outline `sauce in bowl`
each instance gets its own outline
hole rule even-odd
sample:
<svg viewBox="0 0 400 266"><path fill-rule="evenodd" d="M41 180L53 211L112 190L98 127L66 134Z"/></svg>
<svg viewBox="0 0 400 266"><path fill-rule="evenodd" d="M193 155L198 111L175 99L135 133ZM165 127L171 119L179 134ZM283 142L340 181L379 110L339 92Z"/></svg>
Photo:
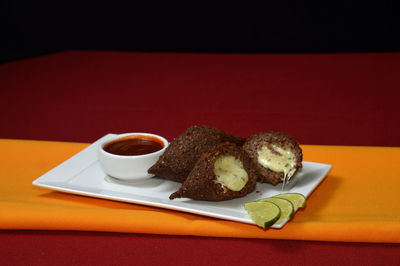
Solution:
<svg viewBox="0 0 400 266"><path fill-rule="evenodd" d="M107 152L112 154L124 156L134 156L148 154L159 151L164 148L164 144L162 140L152 136L142 135L130 135L132 136L127 136L110 142L105 145L103 149Z"/></svg>

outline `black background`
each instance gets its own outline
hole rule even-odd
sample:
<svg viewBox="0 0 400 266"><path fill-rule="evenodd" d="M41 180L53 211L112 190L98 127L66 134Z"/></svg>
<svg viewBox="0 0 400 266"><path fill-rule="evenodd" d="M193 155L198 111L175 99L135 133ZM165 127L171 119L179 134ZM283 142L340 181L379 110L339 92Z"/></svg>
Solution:
<svg viewBox="0 0 400 266"><path fill-rule="evenodd" d="M50 2L26 1L7 1L1 2L1 42L0 63L65 50L77 49L84 50L113 50L117 51L178 52L250 53L287 53L388 52L400 50L399 33L399 12L393 4L384 2L358 4L348 1L320 4L295 1L264 1L263 5L246 2L209 4L203 1L187 1L182 3L145 1L137 2L132 1L128 4L110 1L106 3L96 2L91 3L87 2L57 1Z"/></svg>

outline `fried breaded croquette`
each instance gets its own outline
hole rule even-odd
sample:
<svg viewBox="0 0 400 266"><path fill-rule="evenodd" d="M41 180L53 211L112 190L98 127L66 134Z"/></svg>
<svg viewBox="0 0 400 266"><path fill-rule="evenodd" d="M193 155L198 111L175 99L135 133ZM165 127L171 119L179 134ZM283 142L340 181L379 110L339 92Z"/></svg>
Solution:
<svg viewBox="0 0 400 266"><path fill-rule="evenodd" d="M266 132L262 132L254 135L247 139L243 147L244 151L248 154L256 168L258 175L258 182L276 184L282 181L290 179L302 165L302 151L297 141L292 137L280 132L275 132L270 131Z"/></svg>
<svg viewBox="0 0 400 266"><path fill-rule="evenodd" d="M189 198L198 200L217 201L227 200L244 196L253 191L256 186L257 176L253 166L251 160L241 148L232 143L223 143L211 149L207 152L203 153L179 190L171 195L169 199L182 198Z"/></svg>
<svg viewBox="0 0 400 266"><path fill-rule="evenodd" d="M219 129L209 126L192 126L171 142L163 154L159 159L156 164L151 167L148 171L148 173L163 177L167 179L179 182L183 182L187 177L201 155L212 147L223 142L231 142L241 146L244 143L245 139L227 133Z"/></svg>

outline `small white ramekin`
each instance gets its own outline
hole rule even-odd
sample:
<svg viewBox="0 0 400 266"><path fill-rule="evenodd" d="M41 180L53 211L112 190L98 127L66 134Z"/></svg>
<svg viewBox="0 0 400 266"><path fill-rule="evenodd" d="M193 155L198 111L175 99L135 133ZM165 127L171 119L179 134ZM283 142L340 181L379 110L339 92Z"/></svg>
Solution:
<svg viewBox="0 0 400 266"><path fill-rule="evenodd" d="M147 172L150 167L156 163L159 158L164 152L168 145L168 141L164 138L158 135L147 133L126 133L124 134L116 135L116 136L99 145L98 152L98 157L101 165L105 173L112 177L123 180L143 180L148 179L155 176ZM164 147L160 150L152 153L141 155L128 156L122 155L116 155L108 152L104 150L104 146L113 141L129 136L136 136L134 135L143 136L148 136L159 139L162 142Z"/></svg>

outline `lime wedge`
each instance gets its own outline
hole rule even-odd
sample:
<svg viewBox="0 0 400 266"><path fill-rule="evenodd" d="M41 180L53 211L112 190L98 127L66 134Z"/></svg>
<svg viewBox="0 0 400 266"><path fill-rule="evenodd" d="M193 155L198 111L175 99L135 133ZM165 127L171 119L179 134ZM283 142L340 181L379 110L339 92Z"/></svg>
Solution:
<svg viewBox="0 0 400 266"><path fill-rule="evenodd" d="M275 204L271 202L262 202L258 201L256 202L249 202L244 205L251 219L259 226L265 229L269 227L275 223L279 218L281 214L281 211L279 207Z"/></svg>
<svg viewBox="0 0 400 266"><path fill-rule="evenodd" d="M279 219L276 222L276 224L280 224L282 222L290 219L294 214L294 207L292 203L288 200L282 198L272 197L271 198L267 198L259 200L258 202L270 202L275 204L279 207L281 211L281 215Z"/></svg>
<svg viewBox="0 0 400 266"><path fill-rule="evenodd" d="M295 210L294 211L296 212L298 208L302 208L305 207L306 201L306 200L305 196L299 193L286 193L284 194L280 194L273 197L280 198L281 198L289 200L293 205Z"/></svg>

